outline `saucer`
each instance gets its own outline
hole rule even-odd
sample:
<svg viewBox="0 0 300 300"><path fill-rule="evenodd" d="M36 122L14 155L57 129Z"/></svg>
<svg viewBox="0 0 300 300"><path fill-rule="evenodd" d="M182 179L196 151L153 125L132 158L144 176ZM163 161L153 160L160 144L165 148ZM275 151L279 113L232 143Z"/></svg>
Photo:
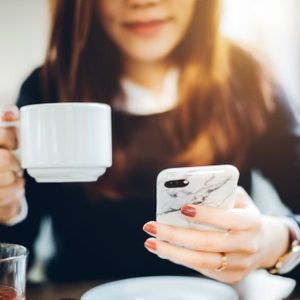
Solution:
<svg viewBox="0 0 300 300"><path fill-rule="evenodd" d="M100 285L86 292L81 298L81 300L100 300L98 299L113 300L119 299L126 300L221 300L238 300L238 296L234 289L227 285L212 280L195 277L177 276L155 276L151 277L143 277L120 280Z"/></svg>

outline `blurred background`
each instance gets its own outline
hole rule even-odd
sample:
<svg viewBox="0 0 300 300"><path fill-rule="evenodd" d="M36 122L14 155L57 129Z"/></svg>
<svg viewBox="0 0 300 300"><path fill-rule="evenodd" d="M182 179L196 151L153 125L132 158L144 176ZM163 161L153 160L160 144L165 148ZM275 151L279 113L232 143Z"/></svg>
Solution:
<svg viewBox="0 0 300 300"><path fill-rule="evenodd" d="M264 54L278 81L283 87L298 117L300 118L300 0L223 0L223 7L222 30L225 35L251 47ZM43 61L47 45L48 25L47 0L0 0L0 104L15 103L21 83L34 68L40 65ZM283 209L275 192L257 173L254 177L254 196L262 211L274 212L278 209ZM42 261L51 255L52 251L51 244L51 224L50 220L45 220L42 231L41 237L37 243L37 248L42 248L35 268L31 274L32 279L41 280L42 276Z"/></svg>
<svg viewBox="0 0 300 300"><path fill-rule="evenodd" d="M225 35L249 45L264 53L278 79L279 83L283 85L290 100L299 117L300 114L300 0L223 0L223 11L222 30ZM47 0L0 0L0 103L11 103L15 101L21 84L24 79L34 68L42 63L47 45L48 22L47 7Z"/></svg>

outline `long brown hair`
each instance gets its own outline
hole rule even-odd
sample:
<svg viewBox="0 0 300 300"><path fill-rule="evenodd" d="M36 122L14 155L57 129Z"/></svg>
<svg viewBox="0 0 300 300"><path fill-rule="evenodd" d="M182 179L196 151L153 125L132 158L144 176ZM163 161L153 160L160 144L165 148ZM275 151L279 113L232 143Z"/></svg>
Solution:
<svg viewBox="0 0 300 300"><path fill-rule="evenodd" d="M222 37L219 30L221 5L219 0L198 0L193 18L187 34L172 55L180 71L179 96L180 101L176 113L169 116L174 119L164 124L176 124L176 132L166 125L162 129L173 134L172 139L178 141L179 151L168 161L169 165L203 165L226 162L240 166L252 140L264 131L268 114L272 108L272 87L263 67L251 54ZM121 62L119 50L111 41L99 24L95 11L96 0L51 0L51 22L52 26L48 51L43 70L46 91L48 81L54 81L60 101L89 101L94 98L110 104L113 98L119 91L119 80L121 69ZM118 166L114 172L114 178L120 177L130 168L123 163L126 152L116 148L114 155L114 163Z"/></svg>

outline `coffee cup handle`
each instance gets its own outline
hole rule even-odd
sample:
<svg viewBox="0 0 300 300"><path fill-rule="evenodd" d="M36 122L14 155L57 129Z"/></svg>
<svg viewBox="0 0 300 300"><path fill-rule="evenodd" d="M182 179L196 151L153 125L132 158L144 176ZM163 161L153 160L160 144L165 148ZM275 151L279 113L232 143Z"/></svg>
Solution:
<svg viewBox="0 0 300 300"><path fill-rule="evenodd" d="M13 121L6 121L0 120L0 128L10 128L14 127L16 128L20 128L20 122L19 120ZM20 144L19 142L19 146L16 150L12 150L12 152L20 162L21 160L21 153L20 148Z"/></svg>

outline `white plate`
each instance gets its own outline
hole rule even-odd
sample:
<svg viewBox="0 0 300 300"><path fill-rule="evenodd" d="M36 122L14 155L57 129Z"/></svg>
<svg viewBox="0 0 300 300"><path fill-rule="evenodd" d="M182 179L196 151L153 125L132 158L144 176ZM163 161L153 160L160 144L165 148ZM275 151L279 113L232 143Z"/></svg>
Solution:
<svg viewBox="0 0 300 300"><path fill-rule="evenodd" d="M193 277L173 276L155 276L151 277L143 277L121 280L108 283L98 286L86 292L81 298L81 300L222 300L238 300L238 297L236 293L230 286L211 280Z"/></svg>

